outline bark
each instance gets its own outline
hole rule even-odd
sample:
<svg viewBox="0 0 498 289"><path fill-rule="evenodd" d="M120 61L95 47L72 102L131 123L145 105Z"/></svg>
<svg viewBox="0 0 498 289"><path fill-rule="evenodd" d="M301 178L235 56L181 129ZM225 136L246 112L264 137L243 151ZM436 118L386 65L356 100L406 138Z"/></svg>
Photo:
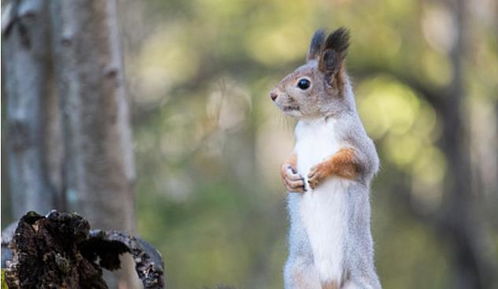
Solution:
<svg viewBox="0 0 498 289"><path fill-rule="evenodd" d="M43 143L39 144L43 149L45 158L44 161L44 166L46 170L46 177L54 195L54 202L53 209L63 210L67 210L66 199L63 188L64 162L64 143L62 127L62 117L59 102L60 102L59 97L55 90L53 67L53 60L50 64L50 69L47 73L48 82L47 85L48 87L47 92L43 100L44 114L41 120L43 124L43 132L44 136Z"/></svg>
<svg viewBox="0 0 498 289"><path fill-rule="evenodd" d="M2 16L2 32L5 42L2 65L7 99L7 152L10 177L9 181L14 217L18 218L27 211L34 210L45 212L53 209L77 211L87 216L96 227L130 232L134 231L133 184L135 179L130 125L116 10L116 0L68 1L12 0ZM135 287L128 261L122 274L128 278L126 288Z"/></svg>
<svg viewBox="0 0 498 289"><path fill-rule="evenodd" d="M70 209L75 209L88 217L90 222L103 229L113 229L132 231L134 227L133 195L134 167L132 155L132 145L121 53L118 38L115 1L80 0L76 1L51 1L51 15L53 20L55 61L58 89L64 114L63 119L65 138L66 175L64 179Z"/></svg>
<svg viewBox="0 0 498 289"><path fill-rule="evenodd" d="M29 210L49 211L55 205L55 196L47 177L47 171L44 146L38 145L44 141L44 128L42 120L45 113L45 105L44 100L49 91L48 80L50 67L49 34L47 1L34 0L20 0L11 2L7 9L9 13L2 17L2 32L4 43L2 51L2 73L7 106L6 113L7 130L5 139L7 148L9 187L13 217L18 218Z"/></svg>
<svg viewBox="0 0 498 289"><path fill-rule="evenodd" d="M133 183L135 179L131 135L128 113L128 107L116 11L116 0L103 1L99 0L81 0L69 1L55 0L50 2L52 25L56 80L63 114L65 173L63 182L68 208L85 215L94 226L106 230L114 229L126 232L134 232L134 210ZM126 288L134 288L136 283L128 261L121 276L126 280Z"/></svg>
<svg viewBox="0 0 498 289"><path fill-rule="evenodd" d="M3 257L9 257L5 273L9 288L29 289L33 288L109 288L103 278L103 268L114 271L120 267L120 261L119 256L124 253L130 253L134 258L136 270L145 288L150 289L159 289L164 288L163 272L163 261L156 249L146 242L138 238L116 231L107 232L100 230L90 231L90 225L87 220L75 214L63 213L52 211L46 217L30 212L21 218L15 229L15 234L10 231L2 231L2 249ZM4 246L9 239L8 247Z"/></svg>

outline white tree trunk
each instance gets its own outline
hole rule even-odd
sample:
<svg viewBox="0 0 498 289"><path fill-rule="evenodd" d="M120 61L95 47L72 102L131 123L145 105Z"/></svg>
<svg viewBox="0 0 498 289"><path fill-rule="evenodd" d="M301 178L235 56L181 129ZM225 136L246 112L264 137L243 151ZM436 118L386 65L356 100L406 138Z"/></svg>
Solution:
<svg viewBox="0 0 498 289"><path fill-rule="evenodd" d="M51 0L51 12L55 66L58 88L62 106L65 141L65 189L69 208L88 218L93 227L107 230L134 231L134 205L133 186L135 175L128 107L119 35L115 0L75 0L71 1ZM119 288L135 288L134 274L130 262L125 262L124 275L124 283L120 281Z"/></svg>
<svg viewBox="0 0 498 289"><path fill-rule="evenodd" d="M54 207L56 199L55 191L49 182L49 170L46 166L46 147L41 145L45 139L45 128L42 120L46 112L44 100L50 92L49 87L50 68L49 31L47 2L36 0L23 0L9 3L10 14L2 15L2 31L4 43L2 51L2 66L7 105L6 114L7 129L6 138L9 180L13 216L16 220L30 210L35 210L39 212L46 212Z"/></svg>
<svg viewBox="0 0 498 289"><path fill-rule="evenodd" d="M55 64L59 94L62 102L66 148L66 187L69 206L88 218L92 225L104 229L116 229L126 231L133 231L134 227L133 189L134 175L133 155L121 51L119 43L115 1L87 0L75 0L71 1L51 0L54 37Z"/></svg>
<svg viewBox="0 0 498 289"><path fill-rule="evenodd" d="M12 0L9 4L12 11L2 16L2 31L5 44L2 54L2 67L7 99L7 149L10 191L14 218L18 218L31 209L44 214L52 209L76 211L87 218L94 228L123 231L132 233L134 229L134 208L133 185L135 177L131 133L116 10L116 0ZM118 288L136 288L135 274L129 262L125 262L124 270Z"/></svg>

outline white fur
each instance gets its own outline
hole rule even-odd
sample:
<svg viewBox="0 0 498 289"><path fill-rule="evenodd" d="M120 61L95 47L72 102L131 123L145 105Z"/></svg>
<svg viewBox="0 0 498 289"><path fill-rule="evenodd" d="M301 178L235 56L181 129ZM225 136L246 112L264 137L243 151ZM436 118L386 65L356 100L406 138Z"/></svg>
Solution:
<svg viewBox="0 0 498 289"><path fill-rule="evenodd" d="M299 215L309 240L313 254L314 264L318 272L321 281L335 281L340 283L344 271L343 263L346 234L348 229L347 212L347 196L345 192L352 181L332 176L313 191L308 185L299 205ZM297 167L298 173L305 177L307 185L307 177L311 167L323 161L334 154L342 147L336 135L335 120L331 118L327 120L323 118L315 120L301 120L296 127L296 142L295 151L297 155Z"/></svg>

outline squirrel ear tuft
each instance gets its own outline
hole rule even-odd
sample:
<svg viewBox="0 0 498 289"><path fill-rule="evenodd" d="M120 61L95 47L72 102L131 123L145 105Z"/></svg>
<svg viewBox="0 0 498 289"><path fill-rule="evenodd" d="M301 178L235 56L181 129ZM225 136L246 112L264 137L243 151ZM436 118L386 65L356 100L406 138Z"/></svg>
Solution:
<svg viewBox="0 0 498 289"><path fill-rule="evenodd" d="M325 40L325 35L326 37L325 31L322 29L318 29L314 34L312 38L308 52L306 57L306 61L309 61L318 58L322 50L322 47Z"/></svg>
<svg viewBox="0 0 498 289"><path fill-rule="evenodd" d="M325 49L331 49L335 51L336 53L346 55L347 50L349 46L350 36L349 30L344 27L340 27L329 35L325 43Z"/></svg>
<svg viewBox="0 0 498 289"><path fill-rule="evenodd" d="M319 69L324 72L333 73L337 71L344 60L347 54L347 50L349 46L350 36L349 32L345 27L341 27L328 35L320 58L319 65Z"/></svg>

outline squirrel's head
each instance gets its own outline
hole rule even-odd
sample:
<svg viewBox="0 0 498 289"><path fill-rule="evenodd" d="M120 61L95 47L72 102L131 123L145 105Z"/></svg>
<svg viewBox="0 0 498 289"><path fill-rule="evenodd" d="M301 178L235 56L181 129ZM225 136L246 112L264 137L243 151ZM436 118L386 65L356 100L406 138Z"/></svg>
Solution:
<svg viewBox="0 0 498 289"><path fill-rule="evenodd" d="M306 57L306 64L297 68L295 71L285 77L270 93L270 97L283 112L291 116L298 118L313 118L332 115L350 109L352 96L348 96L349 82L345 70L344 63L349 43L349 32L344 28L339 28L327 36L323 30L319 30L315 32L312 38L309 50Z"/></svg>

